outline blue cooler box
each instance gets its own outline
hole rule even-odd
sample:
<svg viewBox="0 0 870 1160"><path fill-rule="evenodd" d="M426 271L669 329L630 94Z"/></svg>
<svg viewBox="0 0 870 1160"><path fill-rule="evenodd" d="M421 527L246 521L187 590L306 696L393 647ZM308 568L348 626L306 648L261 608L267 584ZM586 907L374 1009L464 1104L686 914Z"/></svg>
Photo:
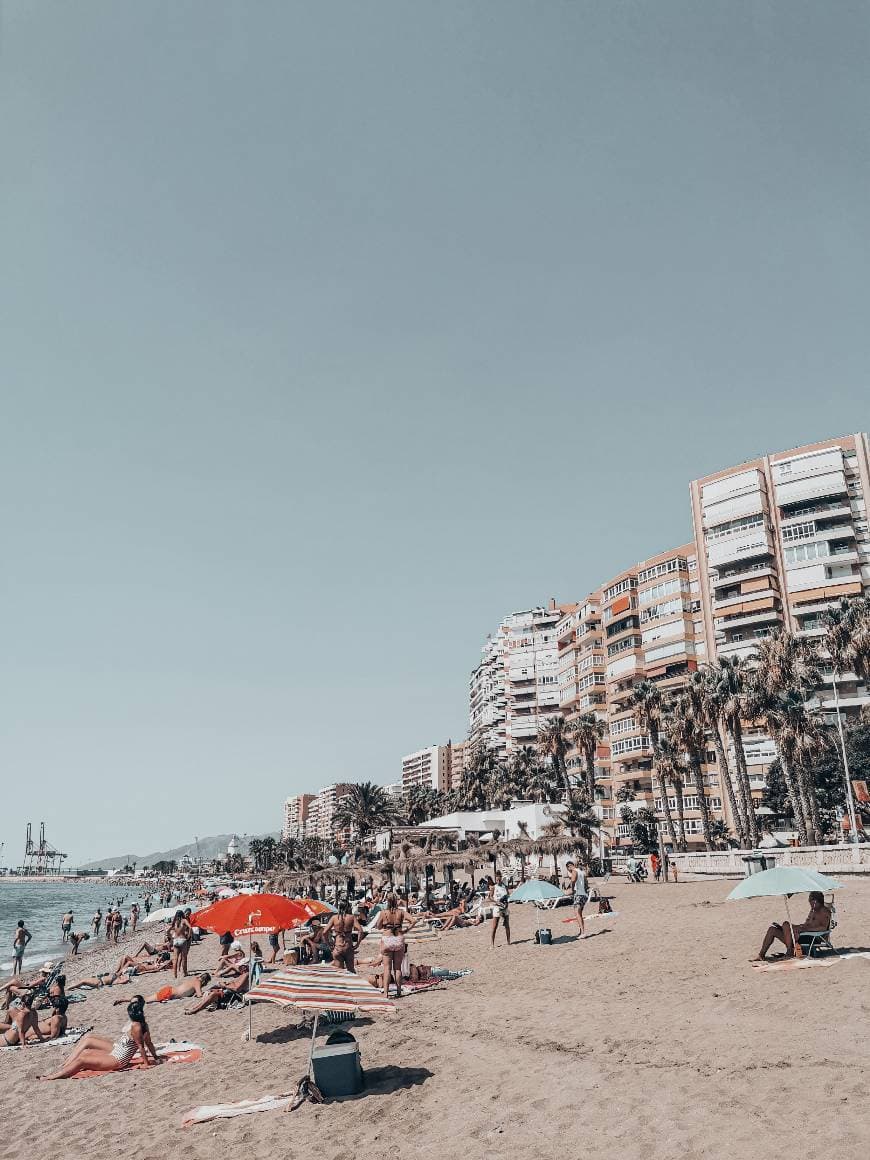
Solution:
<svg viewBox="0 0 870 1160"><path fill-rule="evenodd" d="M312 1056L313 1081L325 1098L338 1098L359 1094L363 1087L363 1074L360 1059L359 1045L352 1037L348 1036L338 1042L328 1043L315 1047Z"/></svg>

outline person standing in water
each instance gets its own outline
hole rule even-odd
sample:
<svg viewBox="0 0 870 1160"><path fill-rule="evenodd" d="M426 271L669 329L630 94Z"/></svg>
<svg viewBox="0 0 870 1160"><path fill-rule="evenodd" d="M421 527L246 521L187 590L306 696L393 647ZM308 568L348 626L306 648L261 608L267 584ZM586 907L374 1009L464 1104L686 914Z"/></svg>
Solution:
<svg viewBox="0 0 870 1160"><path fill-rule="evenodd" d="M13 976L20 975L22 971L23 959L26 946L31 941L32 935L27 929L23 920L19 920L13 938Z"/></svg>
<svg viewBox="0 0 870 1160"><path fill-rule="evenodd" d="M62 918L61 922L62 936L62 942L66 943L69 939L69 935L74 921L74 914L69 910Z"/></svg>
<svg viewBox="0 0 870 1160"><path fill-rule="evenodd" d="M92 919L92 928L94 937L98 936L102 920L102 913L100 908L98 907Z"/></svg>

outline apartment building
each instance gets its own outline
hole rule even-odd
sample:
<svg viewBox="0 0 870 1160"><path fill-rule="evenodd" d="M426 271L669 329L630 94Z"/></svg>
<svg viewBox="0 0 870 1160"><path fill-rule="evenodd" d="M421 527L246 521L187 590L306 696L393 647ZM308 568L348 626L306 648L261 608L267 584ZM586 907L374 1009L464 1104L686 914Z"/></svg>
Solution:
<svg viewBox="0 0 870 1160"><path fill-rule="evenodd" d="M282 837L285 841L289 839L300 840L305 836L307 821L311 804L315 801L315 794L303 794L289 797L285 800L282 830Z"/></svg>
<svg viewBox="0 0 870 1160"><path fill-rule="evenodd" d="M535 743L542 724L549 718L559 714L559 661L555 629L561 618L574 609L575 605L559 605L552 599L547 606L510 614L502 620L496 631L484 644L481 664L472 673L470 684L469 744L484 744L504 758L521 746Z"/></svg>
<svg viewBox="0 0 870 1160"><path fill-rule="evenodd" d="M323 841L339 841L347 835L335 829L333 818L338 804L350 791L351 786L345 783L335 783L320 790L309 803L304 826L304 837L313 837Z"/></svg>
<svg viewBox="0 0 870 1160"><path fill-rule="evenodd" d="M467 742L455 742L449 741L448 746L450 753L448 790L458 788L462 780L467 757L470 756L470 748Z"/></svg>
<svg viewBox="0 0 870 1160"><path fill-rule="evenodd" d="M433 745L417 751L402 758L402 785L406 794L413 786L424 785L443 792L449 788L450 780L450 766L451 758L450 749L449 745Z"/></svg>

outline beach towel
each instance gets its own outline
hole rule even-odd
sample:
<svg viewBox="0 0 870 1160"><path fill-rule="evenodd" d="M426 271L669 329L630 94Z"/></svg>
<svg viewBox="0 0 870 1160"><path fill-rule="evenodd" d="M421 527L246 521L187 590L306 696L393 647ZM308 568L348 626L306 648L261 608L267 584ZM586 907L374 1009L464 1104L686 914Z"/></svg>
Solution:
<svg viewBox="0 0 870 1160"><path fill-rule="evenodd" d="M55 1039L34 1042L28 1041L26 1050L30 1051L31 1047L69 1046L74 1044L93 1028L89 1027L81 1027L69 1028L63 1036ZM20 1045L3 1046L0 1050L12 1052L23 1050Z"/></svg>
<svg viewBox="0 0 870 1160"><path fill-rule="evenodd" d="M451 981L459 979L471 974L473 970L469 968L465 968L452 970L448 968L432 967L431 972L433 978L438 980Z"/></svg>
<svg viewBox="0 0 870 1160"><path fill-rule="evenodd" d="M761 973L801 970L819 966L831 966L840 961L852 958L861 958L870 959L870 952L837 952L826 956L795 958L784 958L777 960L758 962L754 960L751 964L752 968Z"/></svg>
<svg viewBox="0 0 870 1160"><path fill-rule="evenodd" d="M193 1108L182 1120L182 1126L187 1127L217 1119L228 1119L265 1111L279 1111L287 1109L295 1093L281 1093L222 1104L204 1105Z"/></svg>
<svg viewBox="0 0 870 1160"><path fill-rule="evenodd" d="M166 1063L174 1064L194 1063L202 1057L202 1049L200 1045L184 1041L180 1041L156 1046L157 1053ZM85 1070L77 1073L70 1078L78 1079L117 1074L117 1071L113 1072ZM122 1072L146 1069L138 1055L135 1061L118 1070Z"/></svg>

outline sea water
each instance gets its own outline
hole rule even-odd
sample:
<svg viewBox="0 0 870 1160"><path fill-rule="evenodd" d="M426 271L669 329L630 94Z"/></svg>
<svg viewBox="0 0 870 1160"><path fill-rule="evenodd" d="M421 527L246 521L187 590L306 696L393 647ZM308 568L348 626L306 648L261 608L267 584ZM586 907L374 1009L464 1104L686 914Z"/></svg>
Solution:
<svg viewBox="0 0 870 1160"><path fill-rule="evenodd" d="M12 967L13 934L20 918L33 936L25 951L24 968L41 965L46 960L60 958L67 948L62 942L61 919L68 910L74 914L73 931L91 933L91 942L83 944L83 950L94 943L91 923L92 917L99 906L104 916L110 906L119 905L123 916L128 917L131 904L138 900L142 907L142 897L134 887L117 884L110 879L43 882L13 877L0 877L0 975L10 974ZM100 926L99 941L103 939L104 924Z"/></svg>

